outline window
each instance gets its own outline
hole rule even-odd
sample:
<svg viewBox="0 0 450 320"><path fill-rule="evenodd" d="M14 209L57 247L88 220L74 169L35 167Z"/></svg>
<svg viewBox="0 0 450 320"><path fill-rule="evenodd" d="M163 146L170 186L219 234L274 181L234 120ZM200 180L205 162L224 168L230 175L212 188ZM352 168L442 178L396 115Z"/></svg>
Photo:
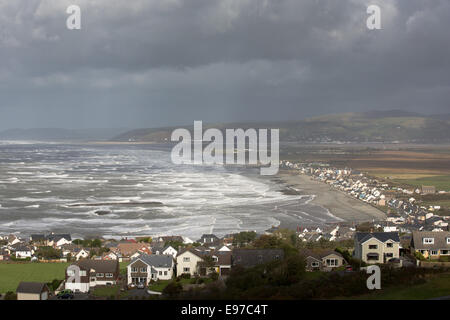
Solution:
<svg viewBox="0 0 450 320"><path fill-rule="evenodd" d="M423 238L423 243L426 244L434 244L434 238Z"/></svg>
<svg viewBox="0 0 450 320"><path fill-rule="evenodd" d="M162 271L159 271L159 275L162 275Z"/></svg>
<svg viewBox="0 0 450 320"><path fill-rule="evenodd" d="M86 276L86 271L85 270L81 270L80 272L80 276Z"/></svg>
<svg viewBox="0 0 450 320"><path fill-rule="evenodd" d="M377 249L378 247L378 245L369 245L369 249Z"/></svg>
<svg viewBox="0 0 450 320"><path fill-rule="evenodd" d="M96 280L96 278L95 277L91 277L90 280L91 282L95 282Z"/></svg>
<svg viewBox="0 0 450 320"><path fill-rule="evenodd" d="M131 272L138 272L138 268L134 267L131 267Z"/></svg>
<svg viewBox="0 0 450 320"><path fill-rule="evenodd" d="M112 278L113 276L113 274L111 273L107 273L104 275L108 278Z"/></svg>
<svg viewBox="0 0 450 320"><path fill-rule="evenodd" d="M147 268L146 267L142 267L140 270L140 272L144 273L147 272Z"/></svg>
<svg viewBox="0 0 450 320"><path fill-rule="evenodd" d="M164 275L167 276L168 272L166 271L164 271Z"/></svg>
<svg viewBox="0 0 450 320"><path fill-rule="evenodd" d="M184 257L183 260L183 262L190 262L190 257Z"/></svg>
<svg viewBox="0 0 450 320"><path fill-rule="evenodd" d="M319 263L317 262L312 262L311 265L311 267L319 267Z"/></svg>
<svg viewBox="0 0 450 320"><path fill-rule="evenodd" d="M97 272L96 277L104 277L104 274L102 273L98 273Z"/></svg>
<svg viewBox="0 0 450 320"><path fill-rule="evenodd" d="M441 255L448 255L449 254L449 250L441 250Z"/></svg>
<svg viewBox="0 0 450 320"><path fill-rule="evenodd" d="M393 253L386 253L386 257L388 258L392 258L393 257Z"/></svg>
<svg viewBox="0 0 450 320"><path fill-rule="evenodd" d="M185 267L184 269L183 267L183 272L188 273L190 272L190 268L189 267Z"/></svg>
<svg viewBox="0 0 450 320"><path fill-rule="evenodd" d="M448 244L450 244L450 237L446 238L447 245Z"/></svg>
<svg viewBox="0 0 450 320"><path fill-rule="evenodd" d="M393 243L390 243L390 242L386 244L388 248L392 248L393 247Z"/></svg>
<svg viewBox="0 0 450 320"><path fill-rule="evenodd" d="M338 264L338 260L336 259L326 259L326 265L332 267L337 266Z"/></svg>
<svg viewBox="0 0 450 320"><path fill-rule="evenodd" d="M431 250L431 255L438 255L438 251L436 250Z"/></svg>

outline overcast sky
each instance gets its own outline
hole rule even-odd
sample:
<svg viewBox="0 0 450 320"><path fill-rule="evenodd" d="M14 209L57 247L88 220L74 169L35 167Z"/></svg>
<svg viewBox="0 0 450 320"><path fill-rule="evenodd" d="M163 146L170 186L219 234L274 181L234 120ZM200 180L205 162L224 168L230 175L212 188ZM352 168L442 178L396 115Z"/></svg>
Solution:
<svg viewBox="0 0 450 320"><path fill-rule="evenodd" d="M293 120L315 115L351 111L400 109L425 113L450 113L450 0L367 0L68 0L0 0L0 129L46 127L80 128L101 127L151 127L167 125L192 124L193 120L212 122L272 120ZM66 9L71 3L81 7L81 30L67 30L66 25ZM382 30L368 30L366 26L368 4L380 5Z"/></svg>

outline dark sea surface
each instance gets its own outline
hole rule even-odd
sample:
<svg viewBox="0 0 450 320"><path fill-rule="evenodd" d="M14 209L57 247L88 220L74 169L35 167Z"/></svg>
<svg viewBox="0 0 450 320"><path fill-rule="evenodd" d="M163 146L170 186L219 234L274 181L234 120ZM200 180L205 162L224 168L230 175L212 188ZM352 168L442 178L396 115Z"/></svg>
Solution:
<svg viewBox="0 0 450 320"><path fill-rule="evenodd" d="M183 235L195 240L205 233L214 233L219 235L246 230L261 232L281 223L294 228L298 225L311 225L339 221L325 209L310 202L314 195L288 195L281 192L285 187L272 177L261 177L257 169L238 167L175 165L170 161L170 148L147 145L109 145L20 142L0 142L0 234L18 232L24 235L47 232L66 232L81 236L92 236Z"/></svg>

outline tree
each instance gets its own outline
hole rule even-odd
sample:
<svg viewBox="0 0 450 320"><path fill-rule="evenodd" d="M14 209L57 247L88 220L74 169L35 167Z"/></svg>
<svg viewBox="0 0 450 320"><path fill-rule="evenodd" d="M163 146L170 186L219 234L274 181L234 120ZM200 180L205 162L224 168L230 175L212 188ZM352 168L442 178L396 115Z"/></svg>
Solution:
<svg viewBox="0 0 450 320"><path fill-rule="evenodd" d="M59 250L49 246L41 246L36 252L36 254L39 258L44 259L50 260L51 259L57 259L61 258L62 254L61 250Z"/></svg>
<svg viewBox="0 0 450 320"><path fill-rule="evenodd" d="M173 281L172 281L163 289L162 293L167 296L172 297L179 295L182 291L182 286L179 282Z"/></svg>
<svg viewBox="0 0 450 320"><path fill-rule="evenodd" d="M233 236L233 245L236 246L240 247L248 244L255 240L257 236L256 232L252 231L243 231L245 232L241 232Z"/></svg>
<svg viewBox="0 0 450 320"><path fill-rule="evenodd" d="M257 239L253 242L253 246L257 248L265 248L263 249L270 248L278 248L282 246L283 244L282 240L274 236L268 235L262 235Z"/></svg>

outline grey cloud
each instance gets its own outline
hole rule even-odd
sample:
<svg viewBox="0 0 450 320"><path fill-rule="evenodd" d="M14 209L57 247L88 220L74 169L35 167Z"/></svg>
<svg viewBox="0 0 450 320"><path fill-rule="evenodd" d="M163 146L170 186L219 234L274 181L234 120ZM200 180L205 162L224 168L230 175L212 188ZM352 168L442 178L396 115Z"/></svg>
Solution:
<svg viewBox="0 0 450 320"><path fill-rule="evenodd" d="M195 119L207 121L274 120L298 119L322 113L394 108L421 112L440 113L449 112L450 90L450 3L445 0L426 2L418 0L374 0L382 9L382 30L368 31L365 26L367 1L304 0L191 0L79 1L28 0L0 1L0 113L0 128L19 127L93 127L122 126L139 127L189 123ZM70 4L79 4L82 10L82 31L70 31L65 28L65 8Z"/></svg>

